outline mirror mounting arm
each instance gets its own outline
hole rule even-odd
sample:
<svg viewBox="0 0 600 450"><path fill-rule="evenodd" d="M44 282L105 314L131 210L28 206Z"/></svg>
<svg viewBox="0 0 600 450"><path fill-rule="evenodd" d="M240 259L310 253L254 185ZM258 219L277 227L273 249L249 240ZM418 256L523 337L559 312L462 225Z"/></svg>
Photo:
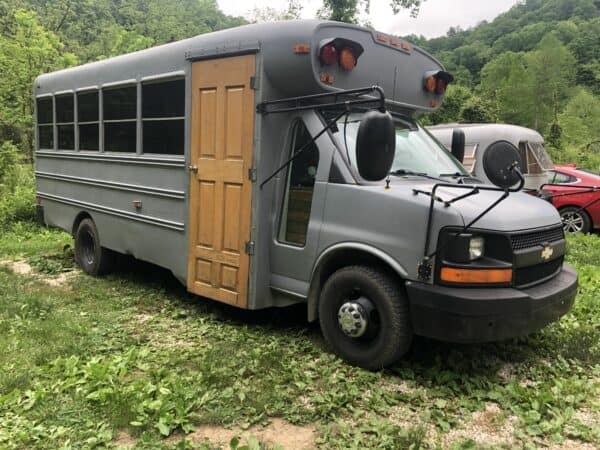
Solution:
<svg viewBox="0 0 600 450"><path fill-rule="evenodd" d="M260 184L260 189L278 174L282 170L290 164L296 159L306 150L322 135L328 130L333 128L336 124L338 119L339 119L348 112L344 110L327 123L324 128L307 142L298 150L283 164L278 168L270 175Z"/></svg>

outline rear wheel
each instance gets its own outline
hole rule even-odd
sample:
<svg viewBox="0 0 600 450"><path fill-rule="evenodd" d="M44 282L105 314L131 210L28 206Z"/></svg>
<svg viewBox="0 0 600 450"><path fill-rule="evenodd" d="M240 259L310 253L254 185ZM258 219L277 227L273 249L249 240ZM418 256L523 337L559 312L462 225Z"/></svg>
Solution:
<svg viewBox="0 0 600 450"><path fill-rule="evenodd" d="M111 250L101 247L98 232L94 222L90 219L83 219L79 225L75 234L75 257L76 261L83 271L93 276L105 274L111 271L114 265L115 255Z"/></svg>
<svg viewBox="0 0 600 450"><path fill-rule="evenodd" d="M326 281L321 294L319 305L319 317L321 329L326 341L336 354L350 363L371 370L377 370L393 364L409 350L412 339L412 330L407 299L403 293L401 287L393 278L381 271L363 266L350 266L337 271Z"/></svg>
<svg viewBox="0 0 600 450"><path fill-rule="evenodd" d="M564 232L579 232L588 233L591 229L591 220L589 216L584 210L579 207L574 206L571 206L560 209L560 215L563 226Z"/></svg>

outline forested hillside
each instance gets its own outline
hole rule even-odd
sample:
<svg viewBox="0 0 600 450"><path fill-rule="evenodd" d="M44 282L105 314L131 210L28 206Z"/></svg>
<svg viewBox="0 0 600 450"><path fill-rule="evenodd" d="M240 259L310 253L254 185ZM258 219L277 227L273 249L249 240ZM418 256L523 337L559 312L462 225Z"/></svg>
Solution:
<svg viewBox="0 0 600 450"><path fill-rule="evenodd" d="M596 170L600 170L600 0L526 0L488 23L483 23L472 29L451 28L446 36L429 40L411 35L409 39L435 55L456 77L456 84L450 88L444 106L437 112L423 119L432 123L451 122L501 122L518 124L536 129L544 135L555 161L575 161Z"/></svg>
<svg viewBox="0 0 600 450"><path fill-rule="evenodd" d="M244 19L227 16L219 10L214 0L0 0L0 143L7 152L9 140L30 157L33 146L32 139L32 116L31 88L33 79L41 73L133 51L203 33L246 23Z"/></svg>

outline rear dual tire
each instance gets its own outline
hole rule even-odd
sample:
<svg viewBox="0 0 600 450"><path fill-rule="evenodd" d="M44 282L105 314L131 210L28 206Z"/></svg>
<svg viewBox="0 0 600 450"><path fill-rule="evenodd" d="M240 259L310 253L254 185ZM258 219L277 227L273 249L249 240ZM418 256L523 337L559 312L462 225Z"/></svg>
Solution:
<svg viewBox="0 0 600 450"><path fill-rule="evenodd" d="M319 305L319 319L322 332L327 343L336 354L351 364L370 370L379 370L393 364L409 351L413 336L408 303L401 286L393 277L381 271L365 266L350 266L337 271L329 277L322 290Z"/></svg>
<svg viewBox="0 0 600 450"><path fill-rule="evenodd" d="M83 271L90 275L96 276L103 275L110 272L114 268L115 256L114 252L101 246L98 232L94 222L89 218L81 221L75 233L75 258L77 263Z"/></svg>

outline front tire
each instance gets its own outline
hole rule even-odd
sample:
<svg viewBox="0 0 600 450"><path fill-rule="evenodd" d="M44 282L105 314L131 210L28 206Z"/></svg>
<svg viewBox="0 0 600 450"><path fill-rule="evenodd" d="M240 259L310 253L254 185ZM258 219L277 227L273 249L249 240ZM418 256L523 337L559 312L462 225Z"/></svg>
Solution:
<svg viewBox="0 0 600 450"><path fill-rule="evenodd" d="M327 343L337 355L352 364L370 370L378 370L393 364L409 350L413 336L407 299L402 291L402 287L389 275L381 271L366 266L350 266L336 271L326 282L321 293L319 305L319 319L322 332Z"/></svg>
<svg viewBox="0 0 600 450"><path fill-rule="evenodd" d="M592 227L590 218L586 211L577 206L569 206L559 210L559 212L565 233L574 233L576 232L589 233Z"/></svg>
<svg viewBox="0 0 600 450"><path fill-rule="evenodd" d="M75 257L76 261L83 271L90 275L96 276L105 274L110 272L114 266L115 254L111 250L104 248L100 245L99 235L94 222L90 219L83 219L79 225L75 234Z"/></svg>

